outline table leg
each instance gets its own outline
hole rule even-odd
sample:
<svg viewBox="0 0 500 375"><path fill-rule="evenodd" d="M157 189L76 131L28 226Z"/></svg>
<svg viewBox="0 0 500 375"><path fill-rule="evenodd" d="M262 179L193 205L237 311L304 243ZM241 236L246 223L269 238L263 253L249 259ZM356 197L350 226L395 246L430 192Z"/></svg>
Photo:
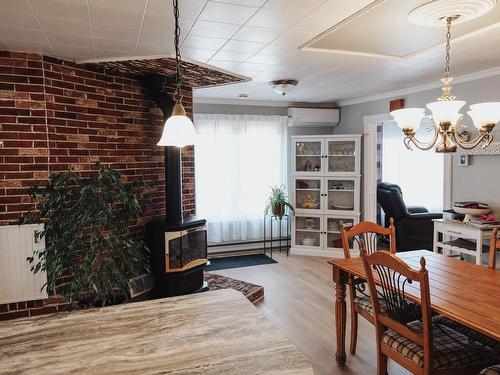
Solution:
<svg viewBox="0 0 500 375"><path fill-rule="evenodd" d="M346 362L345 342L346 330L346 303L345 299L346 295L346 284L343 282L338 282L335 287L336 294L335 307L335 320L336 324L337 346L335 356L336 361L339 366L344 366Z"/></svg>
<svg viewBox="0 0 500 375"><path fill-rule="evenodd" d="M477 265L481 265L482 263L482 250L484 238L483 233L483 231L479 231L479 238L477 239L476 248L476 263Z"/></svg>
<svg viewBox="0 0 500 375"><path fill-rule="evenodd" d="M438 249L439 231L438 231L436 223L434 223L434 227L433 242L433 252L438 253Z"/></svg>

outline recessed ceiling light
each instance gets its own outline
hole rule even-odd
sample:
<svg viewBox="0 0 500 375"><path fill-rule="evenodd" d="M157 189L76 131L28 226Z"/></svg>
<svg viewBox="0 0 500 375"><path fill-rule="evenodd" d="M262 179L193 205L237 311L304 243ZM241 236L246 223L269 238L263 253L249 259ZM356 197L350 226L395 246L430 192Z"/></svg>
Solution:
<svg viewBox="0 0 500 375"><path fill-rule="evenodd" d="M281 94L283 96L290 92L297 86L298 82L297 80L289 79L282 79L280 80L276 80L269 82L269 84L273 90L277 93Z"/></svg>

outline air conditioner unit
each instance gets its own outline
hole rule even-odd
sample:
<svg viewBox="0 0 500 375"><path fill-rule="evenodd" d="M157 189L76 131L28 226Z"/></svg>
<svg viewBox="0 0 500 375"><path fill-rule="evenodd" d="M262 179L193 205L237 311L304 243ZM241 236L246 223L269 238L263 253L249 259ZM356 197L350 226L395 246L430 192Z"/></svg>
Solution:
<svg viewBox="0 0 500 375"><path fill-rule="evenodd" d="M337 109L311 108L297 108L293 107L288 109L289 126L329 126L334 127L338 125L340 116L340 111Z"/></svg>

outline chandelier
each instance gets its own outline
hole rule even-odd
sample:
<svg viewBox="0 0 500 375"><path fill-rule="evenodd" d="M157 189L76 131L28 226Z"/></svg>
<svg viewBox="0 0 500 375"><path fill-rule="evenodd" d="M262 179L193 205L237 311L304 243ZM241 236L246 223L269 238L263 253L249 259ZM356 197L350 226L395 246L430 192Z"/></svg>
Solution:
<svg viewBox="0 0 500 375"><path fill-rule="evenodd" d="M174 94L175 103L173 107L171 115L165 122L161 138L157 144L159 146L171 146L182 147L194 144L196 134L193 123L187 116L184 108L182 104L182 76L180 68L181 61L181 57L179 45L180 33L178 0L173 0L173 4L175 24L174 40L175 50L176 78L176 88Z"/></svg>
<svg viewBox="0 0 500 375"><path fill-rule="evenodd" d="M435 101L426 105L433 115L428 116L432 121L432 127L433 135L431 141L423 142L416 138L416 133L425 114L425 108L410 108L400 109L390 113L405 135L404 144L411 151L413 145L422 150L429 150L435 147L435 152L446 153L452 153L457 151L457 145L463 149L470 150L482 143L483 149L489 146L493 139L492 131L500 118L500 102L488 102L471 105L468 113L479 133L474 139L469 139L469 134L462 129L463 115L459 112L467 102L458 100L452 93L451 83L453 79L450 74L450 47L452 23L457 21L463 16L453 13L456 15L440 15L438 22L446 22L447 26L444 76L441 80L443 84L441 96ZM423 5L410 13L409 19L420 17L428 13L434 16L440 12L455 12L459 9L450 7L450 0L438 0ZM491 7L487 11L496 5L496 1L477 0L481 7L476 16L467 13L461 21L472 19L485 13L484 5L485 1ZM436 25L435 21L426 23ZM462 1L457 1L455 5Z"/></svg>
<svg viewBox="0 0 500 375"><path fill-rule="evenodd" d="M275 80L268 83L275 92L284 96L288 93L294 90L298 83L298 81L297 80L289 79L282 79L278 80Z"/></svg>

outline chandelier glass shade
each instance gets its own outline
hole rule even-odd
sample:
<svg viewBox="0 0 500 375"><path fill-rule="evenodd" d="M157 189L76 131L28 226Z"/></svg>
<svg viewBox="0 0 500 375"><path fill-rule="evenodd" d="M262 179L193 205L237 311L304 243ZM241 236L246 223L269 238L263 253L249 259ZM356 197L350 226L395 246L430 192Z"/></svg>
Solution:
<svg viewBox="0 0 500 375"><path fill-rule="evenodd" d="M411 151L413 146L423 150L429 150L435 147L435 152L449 153L457 151L457 145L464 149L472 149L482 143L483 149L489 146L493 139L492 131L500 118L500 102L488 102L471 105L468 113L478 131L477 137L469 140L469 134L462 127L463 115L459 112L466 105L465 101L457 100L452 93L451 83L453 79L450 74L450 47L452 22L458 20L461 16L454 15L445 18L447 28L446 41L445 69L443 79L442 94L435 102L429 103L425 106L430 110L433 125L432 130L434 134L431 140L425 143L418 140L415 135L422 119L425 115L425 108L407 108L394 111L390 113L405 135L404 144Z"/></svg>
<svg viewBox="0 0 500 375"><path fill-rule="evenodd" d="M193 123L189 117L187 117L185 110L182 104L182 94L181 90L182 82L182 76L180 68L181 60L181 56L179 46L180 31L179 20L179 13L178 0L173 0L173 4L175 24L174 42L176 55L175 57L176 65L176 88L174 94L175 103L170 116L165 122L161 138L157 144L159 146L170 146L183 147L189 145L193 145L195 141L196 133Z"/></svg>

